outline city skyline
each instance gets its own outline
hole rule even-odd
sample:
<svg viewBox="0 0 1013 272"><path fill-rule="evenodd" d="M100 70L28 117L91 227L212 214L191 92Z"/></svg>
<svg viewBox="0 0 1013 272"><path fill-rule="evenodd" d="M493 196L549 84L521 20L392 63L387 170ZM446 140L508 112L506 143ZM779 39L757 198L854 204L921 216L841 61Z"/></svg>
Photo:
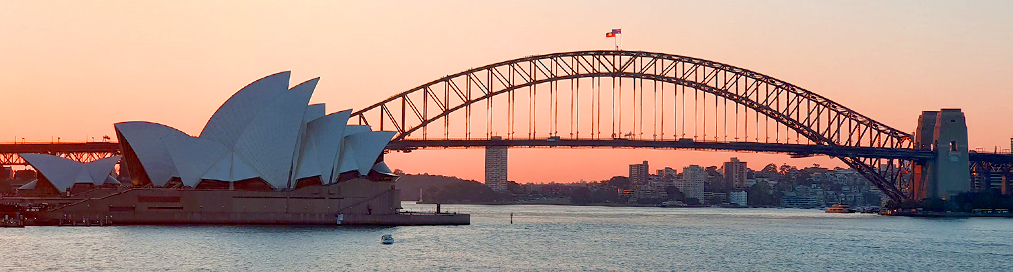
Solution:
<svg viewBox="0 0 1013 272"><path fill-rule="evenodd" d="M58 2L28 3L0 2L0 34L7 38L0 46L0 89L10 116L0 121L0 141L86 141L114 135L112 123L145 119L179 128L194 136L218 104L247 82L274 72L292 69L296 82L318 75L322 77L313 103L326 102L336 110L365 107L384 98L448 74L504 60L545 53L612 48L613 42L600 34L614 28L623 28L624 49L670 53L707 59L750 69L804 87L902 131L914 131L920 111L961 107L967 115L970 148L1008 147L1013 122L1001 101L1013 101L1013 93L1001 82L1013 59L1009 3L984 2L964 3L787 2L749 3L648 2L626 3L618 10L609 2L575 5L571 2L467 3L407 3L390 8L382 4L347 2L249 3L209 2L200 6L159 3L102 2L98 3ZM789 159L787 155L704 151L511 148L509 176L512 180L537 182L595 180L621 173L628 164L643 160L658 161L678 169L690 164L716 165L733 156L763 166L770 162L831 167L844 165L828 157ZM483 178L482 149L428 150L387 154L388 165L409 172L443 174L478 180ZM487 17L544 19L494 21ZM714 20L704 14L726 15L730 20ZM459 7L456 12L444 11L448 6ZM590 16L597 20L576 20Z"/></svg>

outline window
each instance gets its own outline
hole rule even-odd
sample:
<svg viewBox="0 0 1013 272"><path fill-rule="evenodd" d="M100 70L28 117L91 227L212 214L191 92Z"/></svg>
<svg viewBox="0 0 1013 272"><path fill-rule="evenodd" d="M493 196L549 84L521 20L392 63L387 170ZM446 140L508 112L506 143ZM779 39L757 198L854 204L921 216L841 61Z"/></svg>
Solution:
<svg viewBox="0 0 1013 272"><path fill-rule="evenodd" d="M958 146L956 142L957 141L951 141L950 144L950 151L958 151Z"/></svg>

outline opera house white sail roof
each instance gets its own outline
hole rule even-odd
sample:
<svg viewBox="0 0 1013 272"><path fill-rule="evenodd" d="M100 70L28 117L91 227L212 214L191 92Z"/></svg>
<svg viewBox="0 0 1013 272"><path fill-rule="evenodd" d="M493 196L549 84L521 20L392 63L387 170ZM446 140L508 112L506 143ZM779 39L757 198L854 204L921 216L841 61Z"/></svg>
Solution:
<svg viewBox="0 0 1013 272"><path fill-rule="evenodd" d="M327 114L324 104L308 104L319 79L315 78L289 88L290 72L285 71L262 78L244 87L227 100L211 117L199 135L194 137L171 127L151 122L122 122L114 125L124 158L121 164L121 171L127 171L135 185L198 187L203 181L230 182L261 180L276 190L294 188L300 179L319 178L321 184L339 183L339 176L365 177L373 172L386 176L393 176L389 168L379 159L395 132L373 131L367 126L347 125L351 110L345 110ZM54 170L62 168L68 169L68 162L24 153L23 157L61 189L78 180L81 170ZM86 164L100 163L114 165L106 160Z"/></svg>
<svg viewBox="0 0 1013 272"><path fill-rule="evenodd" d="M115 166L116 162L119 161L121 156L115 156L87 163L82 163L54 155L42 154L23 153L18 155L31 165L55 187L62 192L69 191L74 185L79 183L92 184L96 186L100 186L107 182L116 183L115 179L110 180L110 175ZM19 189L34 189L39 180L35 180Z"/></svg>

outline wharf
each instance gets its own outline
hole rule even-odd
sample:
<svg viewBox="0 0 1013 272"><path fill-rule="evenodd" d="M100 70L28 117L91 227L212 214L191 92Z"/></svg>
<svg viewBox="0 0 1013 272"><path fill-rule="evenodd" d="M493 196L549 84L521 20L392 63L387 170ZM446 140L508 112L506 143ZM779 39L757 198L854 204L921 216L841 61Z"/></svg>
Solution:
<svg viewBox="0 0 1013 272"><path fill-rule="evenodd" d="M971 212L935 212L929 211L907 210L886 210L879 213L880 215L889 216L925 217L938 217L957 218L980 217L990 217L1009 218L1013 218L1013 213L1000 209L998 210L986 210Z"/></svg>

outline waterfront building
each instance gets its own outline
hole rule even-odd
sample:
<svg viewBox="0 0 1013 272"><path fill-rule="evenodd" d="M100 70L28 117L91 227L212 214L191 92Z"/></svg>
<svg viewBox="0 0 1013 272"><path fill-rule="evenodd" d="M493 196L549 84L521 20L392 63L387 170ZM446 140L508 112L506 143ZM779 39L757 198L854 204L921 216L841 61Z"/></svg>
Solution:
<svg viewBox="0 0 1013 272"><path fill-rule="evenodd" d="M728 201L728 196L726 193L716 192L709 192L705 191L704 193L703 191L704 199L707 201L702 201L702 204L712 204L727 203Z"/></svg>
<svg viewBox="0 0 1013 272"><path fill-rule="evenodd" d="M729 162L725 162L723 166L725 182L734 188L741 189L746 187L746 178L748 169L747 167L747 163L739 161L736 157L732 157Z"/></svg>
<svg viewBox="0 0 1013 272"><path fill-rule="evenodd" d="M485 184L493 190L499 192L507 190L508 176L507 177L508 161L507 146L491 146L486 148L485 159ZM494 135L493 140L499 140L502 138Z"/></svg>
<svg viewBox="0 0 1013 272"><path fill-rule="evenodd" d="M676 183L678 188L684 194L686 198L697 198L701 203L705 203L706 200L704 196L704 184L707 179L707 174L704 168L697 165L691 165L684 168L683 171L682 178Z"/></svg>
<svg viewBox="0 0 1013 272"><path fill-rule="evenodd" d="M808 195L802 195L795 192L783 192L782 201L781 206L791 208L809 208L817 206L817 202L814 196Z"/></svg>
<svg viewBox="0 0 1013 272"><path fill-rule="evenodd" d="M108 223L115 216L117 224L362 224L395 225L469 224L470 216L462 214L401 214L399 194L394 182L397 177L384 163L382 153L396 132L372 131L368 125L348 125L351 109L327 114L323 104L308 104L318 79L313 79L289 88L290 72L282 72L259 79L233 94L211 117L199 135L195 137L169 126L147 122L125 122L114 124L122 155L88 163L81 163L54 156L41 154L18 154L38 172L37 179L20 187L18 193L26 204L47 207L37 213L36 224L62 225L73 221L88 225ZM129 189L118 185L118 181L110 175L116 161L133 187Z"/></svg>
<svg viewBox="0 0 1013 272"><path fill-rule="evenodd" d="M728 202L743 207L747 206L748 193L745 191L731 191L733 192L729 192L728 199L729 197Z"/></svg>
<svg viewBox="0 0 1013 272"><path fill-rule="evenodd" d="M324 185L357 178L376 180L392 180L395 176L382 160L382 152L395 133L386 131L371 131L369 126L347 125L351 109L327 114L324 104L308 104L319 78L312 79L289 88L290 72L281 72L255 81L234 94L213 114L199 135L194 137L174 128L156 123L135 121L116 123L114 127L123 154L120 170L128 175L133 186L141 186L208 189L247 189L271 191L296 189L311 185ZM108 160L114 164L119 157L80 165L58 157L35 154L20 154L24 159L41 173L39 181L48 181L63 193L78 183L93 183L97 185L110 174L104 170ZM103 162L101 171L95 170L92 164ZM84 180L84 173L85 168L93 178Z"/></svg>
<svg viewBox="0 0 1013 272"><path fill-rule="evenodd" d="M639 186L644 185L648 183L649 176L649 170L648 161L643 161L643 164L633 164L629 165L629 180L633 186Z"/></svg>

